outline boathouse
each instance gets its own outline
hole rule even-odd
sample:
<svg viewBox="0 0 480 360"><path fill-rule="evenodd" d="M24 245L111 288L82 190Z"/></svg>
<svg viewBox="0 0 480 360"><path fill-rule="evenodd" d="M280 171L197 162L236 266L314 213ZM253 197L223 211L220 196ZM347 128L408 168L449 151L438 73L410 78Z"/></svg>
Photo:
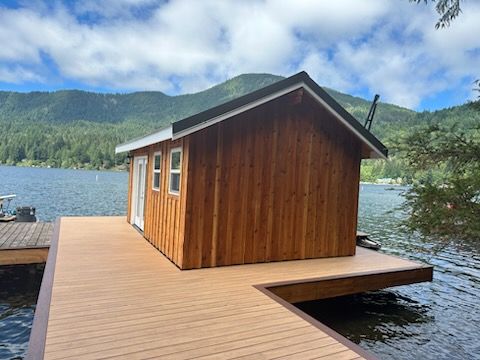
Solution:
<svg viewBox="0 0 480 360"><path fill-rule="evenodd" d="M362 159L387 157L387 148L306 74L302 72L271 85L172 124L151 134L117 146L116 153L128 152L131 158L129 184L127 221L143 232L143 236L181 269L189 269L227 265L354 255L356 250L356 235L360 164Z"/></svg>
<svg viewBox="0 0 480 360"><path fill-rule="evenodd" d="M386 148L303 72L292 77L174 124L150 135L118 146L117 152L127 151L131 154L128 219L141 234L121 217L64 217L56 220L30 337L27 359L90 359L96 358L152 359L232 358L293 359L371 359L375 357L291 304L299 302L322 299L431 280L432 267L355 246L360 159L387 156ZM200 270L179 271L173 263L182 269L208 267ZM143 239L142 235L165 255L161 254ZM258 264L235 266L219 266L245 263ZM277 261L308 258L316 259L296 261Z"/></svg>

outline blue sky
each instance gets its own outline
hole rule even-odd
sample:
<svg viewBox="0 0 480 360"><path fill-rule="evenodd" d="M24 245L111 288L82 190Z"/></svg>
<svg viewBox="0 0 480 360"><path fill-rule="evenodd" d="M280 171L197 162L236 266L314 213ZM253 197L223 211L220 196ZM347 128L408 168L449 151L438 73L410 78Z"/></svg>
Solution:
<svg viewBox="0 0 480 360"><path fill-rule="evenodd" d="M75 1L5 0L0 3L0 90L49 91L74 88L104 92L128 92L142 90L159 90L171 95L196 92L243 73L270 73L288 76L304 69L321 85L370 99L378 92L382 100L417 110L432 110L460 104L474 98L473 81L480 76L480 1L462 1L463 12L448 29L434 30L438 16L432 6L411 4L408 0L351 0L321 1L254 0L236 1L219 0L187 1L131 0Z"/></svg>

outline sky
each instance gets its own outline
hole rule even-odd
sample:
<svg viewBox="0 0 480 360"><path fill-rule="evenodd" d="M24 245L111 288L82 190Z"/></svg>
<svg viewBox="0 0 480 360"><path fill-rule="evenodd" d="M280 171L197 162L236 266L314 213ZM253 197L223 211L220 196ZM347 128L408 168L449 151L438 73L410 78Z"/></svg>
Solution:
<svg viewBox="0 0 480 360"><path fill-rule="evenodd" d="M476 97L473 81L480 77L480 0L466 0L462 2L462 13L448 28L435 30L438 15L432 5L414 4L406 0L245 0L241 1L215 0L118 0L80 1L0 0L0 90L25 91L52 91L62 89L78 89L103 92L128 92L146 90L157 90L172 95L197 92L244 73L269 73L286 76L305 70L319 85L368 99L378 92L382 101L417 110L433 110L461 104Z"/></svg>

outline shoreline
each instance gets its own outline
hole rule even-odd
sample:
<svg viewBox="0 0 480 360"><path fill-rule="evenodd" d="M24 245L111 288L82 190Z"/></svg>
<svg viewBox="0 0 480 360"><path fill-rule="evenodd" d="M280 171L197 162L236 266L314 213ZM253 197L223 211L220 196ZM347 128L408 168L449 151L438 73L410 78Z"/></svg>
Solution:
<svg viewBox="0 0 480 360"><path fill-rule="evenodd" d="M0 166L9 167L27 168L50 169L74 170L97 171L123 172L128 172L128 167L127 165L123 166L117 166L109 168L100 168L78 167L56 167L47 165L43 166L41 165L37 165L15 164L8 164L0 163Z"/></svg>
<svg viewBox="0 0 480 360"><path fill-rule="evenodd" d="M371 185L388 186L398 186L396 187L408 186L408 184L389 183L379 182L370 182L360 181L360 185Z"/></svg>

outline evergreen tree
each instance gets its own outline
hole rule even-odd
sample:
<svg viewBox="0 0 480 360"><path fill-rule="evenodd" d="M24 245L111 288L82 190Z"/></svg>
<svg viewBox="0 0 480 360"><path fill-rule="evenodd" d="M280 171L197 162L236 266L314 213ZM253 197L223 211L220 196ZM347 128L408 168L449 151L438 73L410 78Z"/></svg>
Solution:
<svg viewBox="0 0 480 360"><path fill-rule="evenodd" d="M444 127L437 125L430 126L411 134L404 139L405 156L410 165L422 174L406 194L406 201L404 207L409 213L409 218L405 224L412 230L417 230L426 235L436 235L451 239L480 239L480 123L468 131L461 130L456 127Z"/></svg>
<svg viewBox="0 0 480 360"><path fill-rule="evenodd" d="M457 118L452 126L439 125L442 119L438 117L435 124L412 132L405 138L402 145L406 159L412 167L422 175L414 185L406 194L406 201L404 207L410 214L409 218L405 224L412 230L417 230L426 235L436 235L451 239L464 238L480 240L480 122L473 120L473 125L467 132L465 124L476 115ZM460 0L436 0L436 9L440 16L435 28L444 28L461 13ZM473 108L479 108L479 101L469 106ZM413 0L418 3L423 0Z"/></svg>

